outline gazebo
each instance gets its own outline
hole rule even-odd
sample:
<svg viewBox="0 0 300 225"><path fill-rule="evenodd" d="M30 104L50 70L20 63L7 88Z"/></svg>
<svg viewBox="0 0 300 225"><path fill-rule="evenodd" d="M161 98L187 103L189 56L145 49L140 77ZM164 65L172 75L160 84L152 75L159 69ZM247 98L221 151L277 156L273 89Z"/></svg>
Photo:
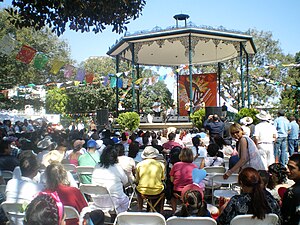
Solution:
<svg viewBox="0 0 300 225"><path fill-rule="evenodd" d="M188 65L189 71L189 89L190 109L192 113L192 66L199 65L218 64L218 87L219 99L221 88L220 84L221 68L221 63L231 59L239 57L240 67L241 91L241 99L242 107L245 107L245 96L244 92L245 74L246 72L248 97L248 108L250 105L250 83L248 66L249 62L249 56L256 53L255 45L252 38L249 34L231 30L227 30L222 27L215 29L211 27L204 26L200 27L186 22L190 16L183 14L173 16L176 21L176 26L165 29L161 29L157 27L150 31L142 31L131 34L127 33L108 50L108 55L116 58L116 62L117 74L119 71L119 63L120 59L130 61L132 66L132 80L135 81L140 74L135 74L135 67L140 65L149 66L164 66L177 67L183 64ZM132 87L132 110L136 111L136 102L135 89ZM184 27L178 27L178 20L185 20Z"/></svg>

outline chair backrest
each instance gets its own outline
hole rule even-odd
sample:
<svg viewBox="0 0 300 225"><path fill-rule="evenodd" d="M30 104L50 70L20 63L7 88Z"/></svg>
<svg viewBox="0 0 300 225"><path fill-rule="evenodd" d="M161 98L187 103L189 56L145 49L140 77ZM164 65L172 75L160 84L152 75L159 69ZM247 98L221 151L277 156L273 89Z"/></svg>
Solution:
<svg viewBox="0 0 300 225"><path fill-rule="evenodd" d="M25 215L23 208L23 204L21 203L1 202L1 206L7 217L11 225L23 225L23 223Z"/></svg>
<svg viewBox="0 0 300 225"><path fill-rule="evenodd" d="M212 176L212 179L214 183L223 184L233 184L238 183L238 174L233 174L229 177L226 179L223 178L224 173L217 173Z"/></svg>
<svg viewBox="0 0 300 225"><path fill-rule="evenodd" d="M230 225L276 225L278 221L278 216L275 214L266 214L265 219L262 220L255 218L253 220L252 216L254 215L250 214L245 214L247 215L239 215L235 217L231 220Z"/></svg>
<svg viewBox="0 0 300 225"><path fill-rule="evenodd" d="M90 175L92 174L95 167L91 166L78 166L76 167L78 175Z"/></svg>
<svg viewBox="0 0 300 225"><path fill-rule="evenodd" d="M217 224L215 220L209 217L178 217L175 216L168 218L166 222L167 225L200 225L198 224L205 225L215 225Z"/></svg>
<svg viewBox="0 0 300 225"><path fill-rule="evenodd" d="M66 218L64 219L79 219L79 214L78 212L74 207L70 206L64 206L64 211L66 215Z"/></svg>
<svg viewBox="0 0 300 225"><path fill-rule="evenodd" d="M6 182L13 178L13 172L12 171L4 170L2 172L2 176L5 181Z"/></svg>
<svg viewBox="0 0 300 225"><path fill-rule="evenodd" d="M72 172L76 172L76 166L73 164L62 164L64 167L66 171Z"/></svg>
<svg viewBox="0 0 300 225"><path fill-rule="evenodd" d="M115 208L114 202L107 188L103 186L99 185L89 184L80 184L80 191L84 194L90 195L92 197L94 204L105 212L106 211L114 210L117 214L116 206Z"/></svg>
<svg viewBox="0 0 300 225"><path fill-rule="evenodd" d="M148 225L166 225L166 223L165 219L162 215L158 213L146 212L121 212L123 213L118 214L115 220L114 225L141 225L139 224Z"/></svg>
<svg viewBox="0 0 300 225"><path fill-rule="evenodd" d="M207 174L223 173L225 173L226 169L225 167L221 166L212 166L208 167L205 167L202 169L206 170Z"/></svg>
<svg viewBox="0 0 300 225"><path fill-rule="evenodd" d="M5 184L1 184L3 185L0 185L0 193L5 194L6 189L6 185Z"/></svg>

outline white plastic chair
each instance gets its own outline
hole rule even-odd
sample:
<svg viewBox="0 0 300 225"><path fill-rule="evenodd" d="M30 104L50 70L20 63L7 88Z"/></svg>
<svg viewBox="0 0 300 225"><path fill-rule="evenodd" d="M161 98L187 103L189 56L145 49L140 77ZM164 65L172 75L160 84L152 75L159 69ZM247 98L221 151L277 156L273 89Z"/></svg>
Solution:
<svg viewBox="0 0 300 225"><path fill-rule="evenodd" d="M240 194L235 190L233 190L233 184L237 184L238 182L238 174L232 174L228 179L224 179L223 176L225 174L221 173L223 174L217 174L213 175L212 180L213 183L220 184L221 186L228 185L228 187L221 187L224 189L213 190L216 188L212 187L213 198L212 196L212 201L214 204L213 197L219 198L222 196L226 198L230 198L235 195Z"/></svg>
<svg viewBox="0 0 300 225"><path fill-rule="evenodd" d="M6 183L11 179L13 178L13 172L12 171L4 170L2 172L2 176Z"/></svg>
<svg viewBox="0 0 300 225"><path fill-rule="evenodd" d="M23 223L25 215L23 208L23 204L21 203L1 202L1 206L7 217L9 221L10 225L23 225Z"/></svg>
<svg viewBox="0 0 300 225"><path fill-rule="evenodd" d="M142 225L140 224L147 225L166 225L166 223L165 219L162 215L158 213L148 212L124 212L119 214L118 214L115 220L114 225Z"/></svg>
<svg viewBox="0 0 300 225"><path fill-rule="evenodd" d="M202 169L206 170L207 174L213 174L220 173L224 173L226 172L226 168L222 166L211 166L209 167L205 167Z"/></svg>
<svg viewBox="0 0 300 225"><path fill-rule="evenodd" d="M217 225L216 221L213 219L209 217L178 217L175 216L168 218L166 222L167 225L202 225Z"/></svg>
<svg viewBox="0 0 300 225"><path fill-rule="evenodd" d="M73 164L61 164L64 166L65 170L71 172L72 173L76 173L76 166Z"/></svg>
<svg viewBox="0 0 300 225"><path fill-rule="evenodd" d="M245 215L239 215L235 217L231 220L230 225L276 225L277 223L279 218L278 217L276 214L266 214L264 219L262 220L256 218L252 218L253 215L251 214L247 214Z"/></svg>
<svg viewBox="0 0 300 225"><path fill-rule="evenodd" d="M93 204L105 212L109 212L113 211L112 213L118 214L116 213L118 213L113 201L113 200L107 188L103 186L91 184L80 184L80 191L84 194L90 195L95 202L89 202L89 204Z"/></svg>
<svg viewBox="0 0 300 225"><path fill-rule="evenodd" d="M81 176L84 175L92 175L93 172L95 167L91 166L77 166L76 168L80 183L82 183L82 179Z"/></svg>
<svg viewBox="0 0 300 225"><path fill-rule="evenodd" d="M7 185L3 184L1 185L0 186L0 193L5 194L6 190L6 186Z"/></svg>
<svg viewBox="0 0 300 225"><path fill-rule="evenodd" d="M66 215L66 219L65 217L66 220L71 219L79 219L79 214L78 212L74 207L70 206L64 206L64 211Z"/></svg>

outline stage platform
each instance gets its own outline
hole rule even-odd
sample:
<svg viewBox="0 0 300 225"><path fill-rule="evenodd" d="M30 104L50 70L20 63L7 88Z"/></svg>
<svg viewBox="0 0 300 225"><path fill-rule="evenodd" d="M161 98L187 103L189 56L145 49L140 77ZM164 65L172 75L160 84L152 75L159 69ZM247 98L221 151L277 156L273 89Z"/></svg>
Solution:
<svg viewBox="0 0 300 225"><path fill-rule="evenodd" d="M192 122L181 122L175 123L177 122L173 122L171 123L140 123L139 129L146 130L159 130L170 127L176 127L178 129L189 129L193 128L193 126ZM116 124L112 127L115 129L119 129L119 125L117 124Z"/></svg>

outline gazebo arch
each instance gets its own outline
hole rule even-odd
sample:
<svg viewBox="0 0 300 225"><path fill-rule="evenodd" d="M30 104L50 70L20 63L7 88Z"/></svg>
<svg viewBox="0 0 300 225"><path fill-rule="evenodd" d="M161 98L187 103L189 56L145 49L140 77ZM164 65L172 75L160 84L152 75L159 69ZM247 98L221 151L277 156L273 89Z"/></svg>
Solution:
<svg viewBox="0 0 300 225"><path fill-rule="evenodd" d="M249 55L253 55L257 52L252 38L249 34L236 31L230 31L221 27L217 29L210 27L199 27L185 21L185 27L178 27L178 21L189 17L187 15L182 14L174 16L177 26L165 29L161 29L157 27L150 31L141 31L131 34L127 33L108 50L108 55L116 58L117 65L116 67L118 71L118 64L120 59L130 61L132 65L132 86L136 78L134 68L137 65L152 66L179 66L184 64L189 66L190 93L189 94L191 113L192 111L192 65L199 65L218 64L218 68L221 68L220 63L238 57L240 58L241 86L241 97L242 107L245 107L243 59L243 52L246 57L246 68L248 96L248 108L250 104L249 72L248 68L249 60ZM135 111L135 91L132 87L132 110ZM218 92L220 98L220 69L218 71Z"/></svg>

